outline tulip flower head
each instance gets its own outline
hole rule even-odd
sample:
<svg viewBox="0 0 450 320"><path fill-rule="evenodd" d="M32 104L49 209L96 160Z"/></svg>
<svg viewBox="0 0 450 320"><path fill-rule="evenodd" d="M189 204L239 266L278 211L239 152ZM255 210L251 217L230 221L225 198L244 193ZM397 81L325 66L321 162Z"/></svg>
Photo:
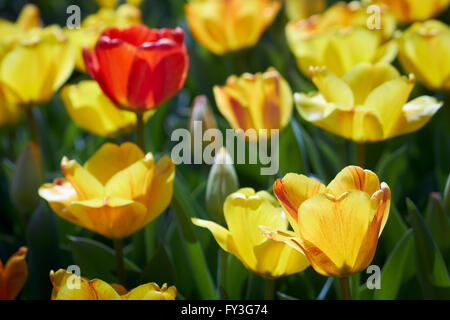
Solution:
<svg viewBox="0 0 450 320"><path fill-rule="evenodd" d="M372 0L369 2L376 4L382 4L387 5L399 23L410 23L416 21L421 21L429 19L437 15L448 7L450 3L450 0Z"/></svg>
<svg viewBox="0 0 450 320"><path fill-rule="evenodd" d="M14 255L10 257L5 266L0 259L0 300L13 300L17 297L25 283L28 276L28 269L27 264L25 258L26 258L27 248L22 246Z"/></svg>
<svg viewBox="0 0 450 320"><path fill-rule="evenodd" d="M396 23L394 18L386 9L381 7L380 28L369 29L367 25L368 17L366 7L357 2L346 3L338 2L320 15L316 15L304 20L289 22L286 27L286 34L289 46L297 61L298 66L302 73L309 76L309 70L311 66L325 66L339 76L343 76L347 71L360 62L390 62L395 59L397 52L397 46L395 41L389 41L396 28Z"/></svg>
<svg viewBox="0 0 450 320"><path fill-rule="evenodd" d="M305 19L315 14L319 14L325 10L327 5L326 0L313 0L315 1L307 0L285 0L285 6L286 14L290 20L298 20Z"/></svg>
<svg viewBox="0 0 450 320"><path fill-rule="evenodd" d="M288 123L292 114L293 106L292 91L287 81L273 68L269 68L265 73L252 74L246 73L239 77L234 75L229 77L226 82L225 86L214 86L214 93L215 99L219 110L228 121L234 129L241 129L245 131L249 129L255 129L258 134L260 129L266 129L269 133L273 129L283 129Z"/></svg>
<svg viewBox="0 0 450 320"><path fill-rule="evenodd" d="M336 75L326 68L312 68L312 79L319 91L306 94L300 93L295 95L297 109L304 119L332 133L357 142L368 142L384 140L396 136L416 131L423 127L440 108L442 104L433 97L427 96L422 96L408 102L409 96L414 86L414 77L401 76L397 70L391 65L382 63L373 65L369 63L361 63L350 70L341 78Z"/></svg>
<svg viewBox="0 0 450 320"><path fill-rule="evenodd" d="M105 94L117 107L127 110L140 111L146 111L155 108L178 92L183 86L187 75L188 65L188 58L184 42L184 33L181 28L171 29L151 29L143 25L139 24L120 29L110 28L103 32L92 51L86 48L82 51L87 70L92 77L99 85Z"/></svg>
<svg viewBox="0 0 450 320"><path fill-rule="evenodd" d="M298 252L287 245L265 238L259 229L261 225L280 230L287 231L288 223L284 214L274 198L268 193L264 191L256 192L250 188L243 188L228 196L224 204L224 215L228 230L215 222L192 218L194 225L209 229L220 247L225 251L234 255L243 263L246 268L263 277L270 278L275 278L292 274L302 271L310 265L303 253Z"/></svg>
<svg viewBox="0 0 450 320"><path fill-rule="evenodd" d="M168 287L165 283L161 288L155 283L149 283L141 285L128 292L123 286L116 284L109 284L99 279L89 280L85 278L77 276L65 270L61 269L56 272L50 271L50 277L53 287L51 298L53 300L174 300L177 294L177 290L174 286Z"/></svg>
<svg viewBox="0 0 450 320"><path fill-rule="evenodd" d="M134 143L124 143L120 146L110 143L106 143L82 166L74 160L62 159L61 167L66 179L58 178L52 183L44 184L39 190L39 195L47 201L54 212L63 218L69 221L112 239L121 239L130 235L140 229L160 215L167 207L171 201L175 168L171 159L165 156L155 164L151 152L145 155Z"/></svg>
<svg viewBox="0 0 450 320"><path fill-rule="evenodd" d="M399 39L399 59L403 67L407 72L412 73L417 77L418 81L422 82L428 88L432 90L450 90L450 27L442 22L435 20L430 20L422 23L418 22L414 24L403 33Z"/></svg>
<svg viewBox="0 0 450 320"><path fill-rule="evenodd" d="M221 55L230 52L254 46L256 44L263 33L273 21L281 7L281 0L190 0L185 6L185 10L186 18L189 28L195 39L213 53Z"/></svg>
<svg viewBox="0 0 450 320"><path fill-rule="evenodd" d="M288 244L306 255L315 271L322 275L332 277L345 277L363 270L369 266L375 254L378 238L382 231L388 218L391 196L389 186L384 182L380 184L378 178L373 172L352 165L343 169L327 187L315 179L301 175L290 173L275 182L273 188L275 194L287 215L294 232L289 232L266 227L262 228L268 238Z"/></svg>

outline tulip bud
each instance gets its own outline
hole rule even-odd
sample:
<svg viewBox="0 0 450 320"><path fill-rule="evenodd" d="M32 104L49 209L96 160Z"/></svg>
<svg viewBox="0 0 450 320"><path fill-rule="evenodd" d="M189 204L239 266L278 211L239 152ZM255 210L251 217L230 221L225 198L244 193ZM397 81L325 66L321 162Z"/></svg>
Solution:
<svg viewBox="0 0 450 320"><path fill-rule="evenodd" d="M189 128L192 139L195 137L196 123L199 128L198 122L201 122L202 132L207 131L205 130L216 128L216 122L207 97L203 95L198 95L195 99L193 103L190 118Z"/></svg>
<svg viewBox="0 0 450 320"><path fill-rule="evenodd" d="M19 211L26 214L32 214L38 205L40 200L37 191L43 181L43 174L41 164L41 159L38 147L35 142L29 142L18 159L13 175L11 186L11 200Z"/></svg>
<svg viewBox="0 0 450 320"><path fill-rule="evenodd" d="M223 205L227 196L238 189L238 178L232 163L232 159L226 149L222 147L218 152L215 157L213 166L212 166L208 177L206 189L206 206L209 213L217 222L224 224L223 209Z"/></svg>

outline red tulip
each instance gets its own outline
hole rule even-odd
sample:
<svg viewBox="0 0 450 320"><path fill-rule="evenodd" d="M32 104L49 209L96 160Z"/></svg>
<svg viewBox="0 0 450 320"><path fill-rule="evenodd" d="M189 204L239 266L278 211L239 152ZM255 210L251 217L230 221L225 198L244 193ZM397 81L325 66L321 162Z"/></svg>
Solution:
<svg viewBox="0 0 450 320"><path fill-rule="evenodd" d="M183 86L187 75L188 65L188 58L184 41L184 33L181 28L171 29L151 29L143 25L133 25L120 30L116 28L110 28L104 31L98 40L93 51L83 48L83 56L87 70L93 79L97 81L103 91L117 107L130 110L146 110L155 108L163 102L176 94Z"/></svg>

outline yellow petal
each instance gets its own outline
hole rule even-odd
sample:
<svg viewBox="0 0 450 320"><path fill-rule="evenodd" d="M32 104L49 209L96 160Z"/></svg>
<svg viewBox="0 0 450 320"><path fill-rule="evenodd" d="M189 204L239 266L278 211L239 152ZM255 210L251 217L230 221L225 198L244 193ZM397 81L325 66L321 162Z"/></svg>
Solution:
<svg viewBox="0 0 450 320"><path fill-rule="evenodd" d="M4 268L0 259L0 300L13 300L17 297L25 283L27 279L28 275L28 269L26 259L27 247L21 247L14 255L9 258Z"/></svg>
<svg viewBox="0 0 450 320"><path fill-rule="evenodd" d="M359 167L355 166L347 166L337 174L335 178L328 184L327 188L327 192L332 194L338 198L344 193L353 190L357 190L362 191L366 193L371 196L380 189L380 183L378 178L376 174L369 170L365 170Z"/></svg>
<svg viewBox="0 0 450 320"><path fill-rule="evenodd" d="M354 99L353 94L350 87L346 83L346 82L337 77L337 76L326 68L313 68L311 73L312 79L314 83L317 87L327 102L331 102L334 103L344 110L351 109L354 105Z"/></svg>
<svg viewBox="0 0 450 320"><path fill-rule="evenodd" d="M322 193L317 195L306 201L300 206L299 213L299 232L303 242L305 251L312 265L317 272L325 275L342 277L361 271L355 268L360 250L369 228L369 225L377 209L370 200L370 196L365 192L353 190L343 194L338 200L332 196Z"/></svg>
<svg viewBox="0 0 450 320"><path fill-rule="evenodd" d="M71 184L76 191L77 195L80 200L85 200L95 198L104 197L104 188L100 182L87 170L74 160L68 160L65 156L61 162L61 166L63 173L67 179Z"/></svg>
<svg viewBox="0 0 450 320"><path fill-rule="evenodd" d="M155 283L150 283L141 285L122 296L121 295L122 300L175 300L177 293L177 289L173 286L167 288L167 285L165 283L161 288Z"/></svg>
<svg viewBox="0 0 450 320"><path fill-rule="evenodd" d="M302 243L302 239L299 238L297 232L287 231L289 230L283 231L277 230L272 228L263 226L259 226L261 231L266 238L279 242L282 242L289 246L300 253L305 254Z"/></svg>
<svg viewBox="0 0 450 320"><path fill-rule="evenodd" d="M89 200L72 202L68 209L79 219L81 225L86 228L112 239L121 239L128 236L142 228L147 223L147 210L145 206L139 202L117 198L108 197L106 198L100 198Z"/></svg>

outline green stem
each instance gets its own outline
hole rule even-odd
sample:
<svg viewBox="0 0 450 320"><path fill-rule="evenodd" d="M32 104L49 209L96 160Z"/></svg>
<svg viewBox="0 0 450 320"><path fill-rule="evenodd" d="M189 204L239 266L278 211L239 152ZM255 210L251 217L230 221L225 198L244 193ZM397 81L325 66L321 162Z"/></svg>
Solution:
<svg viewBox="0 0 450 320"><path fill-rule="evenodd" d="M227 270L228 253L225 251L220 249L219 256L220 262L220 266L218 284L218 288L221 299L225 299L226 297L225 291L227 278L226 276Z"/></svg>
<svg viewBox="0 0 450 320"><path fill-rule="evenodd" d="M120 239L115 239L114 241L113 239L116 259L116 270L119 282L124 286L126 286L126 277L124 265L123 248L123 241Z"/></svg>
<svg viewBox="0 0 450 320"><path fill-rule="evenodd" d="M26 115L32 141L39 145L39 137L37 125L35 117L33 113L33 108L31 107L27 107L25 108L26 112Z"/></svg>
<svg viewBox="0 0 450 320"><path fill-rule="evenodd" d="M339 278L340 286L343 300L351 300L351 294L350 290L349 279L348 277L343 277L345 278Z"/></svg>
<svg viewBox="0 0 450 320"><path fill-rule="evenodd" d="M145 143L144 124L143 113L138 111L136 113L136 119L137 137L137 141L138 145L142 150L145 153L146 146Z"/></svg>
<svg viewBox="0 0 450 320"><path fill-rule="evenodd" d="M361 167L361 168L365 168L365 147L366 147L364 143L357 143L356 147L357 151L357 165Z"/></svg>
<svg viewBox="0 0 450 320"><path fill-rule="evenodd" d="M265 291L264 300L274 300L275 292L275 279L266 279L265 282Z"/></svg>

